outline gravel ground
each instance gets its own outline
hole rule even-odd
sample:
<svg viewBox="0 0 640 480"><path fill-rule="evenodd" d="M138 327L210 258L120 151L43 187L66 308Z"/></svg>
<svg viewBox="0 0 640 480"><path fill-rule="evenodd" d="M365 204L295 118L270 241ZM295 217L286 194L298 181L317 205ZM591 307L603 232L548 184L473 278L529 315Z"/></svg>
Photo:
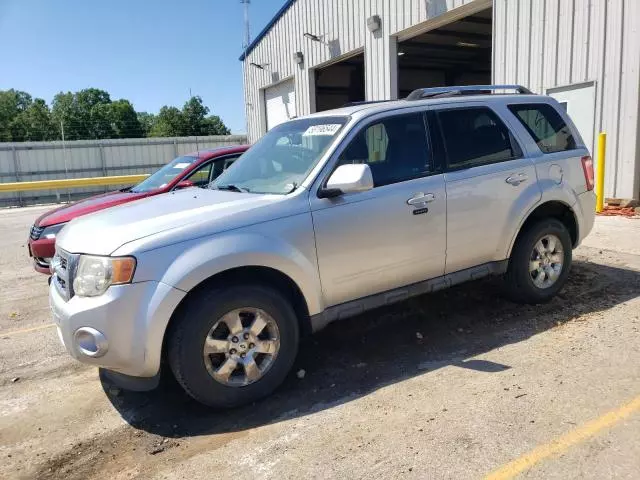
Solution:
<svg viewBox="0 0 640 480"><path fill-rule="evenodd" d="M220 478L431 478L481 478L538 446L545 445L640 396L640 220L598 217L594 233L575 253L575 263L566 289L549 304L526 308L501 299L498 279L481 280L338 323L303 343L296 367L306 375L292 375L276 394L252 406L226 412L210 411L196 404L169 383L159 391L141 394L121 391L101 382L96 369L71 361L59 343L48 313L46 277L31 271L25 245L28 229L43 207L0 211L0 478L68 479L195 478L214 475ZM636 412L521 472L521 478L638 478L640 470L640 412Z"/></svg>

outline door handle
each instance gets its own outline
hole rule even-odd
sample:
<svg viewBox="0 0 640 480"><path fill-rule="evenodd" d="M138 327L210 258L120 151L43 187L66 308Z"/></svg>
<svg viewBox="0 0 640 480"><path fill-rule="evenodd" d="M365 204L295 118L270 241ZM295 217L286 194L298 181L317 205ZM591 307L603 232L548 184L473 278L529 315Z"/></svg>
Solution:
<svg viewBox="0 0 640 480"><path fill-rule="evenodd" d="M421 193L416 193L413 197L407 200L407 204L412 206L419 207L423 207L427 204L435 200L435 195L431 193L426 193L419 192Z"/></svg>
<svg viewBox="0 0 640 480"><path fill-rule="evenodd" d="M509 183L510 185L517 186L524 182L528 180L528 176L524 173L520 173L509 176L505 179L506 183Z"/></svg>

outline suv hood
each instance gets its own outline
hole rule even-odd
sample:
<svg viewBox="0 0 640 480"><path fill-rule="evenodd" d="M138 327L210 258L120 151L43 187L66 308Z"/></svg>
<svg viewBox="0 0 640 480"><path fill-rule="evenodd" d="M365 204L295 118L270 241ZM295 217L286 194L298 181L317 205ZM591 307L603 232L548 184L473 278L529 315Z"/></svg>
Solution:
<svg viewBox="0 0 640 480"><path fill-rule="evenodd" d="M192 226L202 229L201 234L213 233L217 230L215 225L219 225L221 230L231 228L241 219L239 214L276 202L284 196L277 195L254 194L194 188L190 188L165 194L158 195L78 218L74 220L62 230L56 240L57 246L69 252L102 255L109 255L124 244L149 236L188 226ZM220 225L222 219L225 225ZM247 224L246 218L243 223Z"/></svg>

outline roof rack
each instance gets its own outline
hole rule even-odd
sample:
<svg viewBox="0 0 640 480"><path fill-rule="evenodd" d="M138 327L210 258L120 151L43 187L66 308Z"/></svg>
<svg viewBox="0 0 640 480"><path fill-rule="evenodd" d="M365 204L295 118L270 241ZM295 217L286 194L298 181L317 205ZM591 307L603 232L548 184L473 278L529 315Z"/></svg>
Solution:
<svg viewBox="0 0 640 480"><path fill-rule="evenodd" d="M394 101L395 100L391 100L387 99L388 100L382 100L362 101L358 101L348 102L341 106L343 107L347 107L364 105L388 102Z"/></svg>
<svg viewBox="0 0 640 480"><path fill-rule="evenodd" d="M514 90L519 94L533 94L530 90L520 85L469 85L467 86L452 86L428 88L423 88L412 91L405 99L408 101L418 100L428 98L437 98L461 95L470 95L487 94L497 90Z"/></svg>

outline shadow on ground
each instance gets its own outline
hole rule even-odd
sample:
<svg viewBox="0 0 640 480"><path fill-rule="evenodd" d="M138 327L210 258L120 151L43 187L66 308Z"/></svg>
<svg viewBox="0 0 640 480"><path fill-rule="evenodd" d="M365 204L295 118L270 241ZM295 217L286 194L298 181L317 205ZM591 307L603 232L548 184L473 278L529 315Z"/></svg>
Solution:
<svg viewBox="0 0 640 480"><path fill-rule="evenodd" d="M502 299L499 279L489 279L467 284L381 309L333 325L302 343L295 368L285 383L275 394L253 405L229 411L213 411L196 403L176 386L165 386L158 390L146 393L122 392L118 395L109 395L109 384L102 384L111 402L129 424L150 433L175 438L239 431L313 413L357 398L383 387L445 366L452 365L477 371L479 375L488 375L513 367L472 358L501 346L522 341L538 333L560 325L582 315L607 309L635 297L640 289L640 272L593 263L579 261L574 263L568 284L562 292L548 304L533 306L518 305ZM300 380L295 372L305 369L305 376Z"/></svg>

